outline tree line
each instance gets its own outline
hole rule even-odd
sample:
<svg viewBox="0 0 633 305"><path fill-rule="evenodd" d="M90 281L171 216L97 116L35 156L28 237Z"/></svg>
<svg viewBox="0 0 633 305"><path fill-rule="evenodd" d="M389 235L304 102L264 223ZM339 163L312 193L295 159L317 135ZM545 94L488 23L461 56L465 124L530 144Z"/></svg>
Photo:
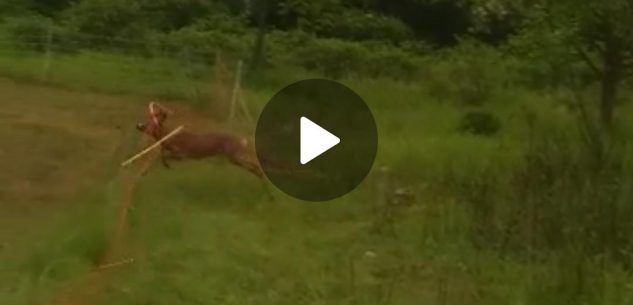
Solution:
<svg viewBox="0 0 633 305"><path fill-rule="evenodd" d="M572 88L598 87L599 95L597 108L600 125L606 130L611 126L620 99L622 88L628 81L633 63L633 0L586 0L581 3L570 0L370 0L4 0L0 5L0 17L6 22L22 18L38 18L36 22L50 22L78 33L125 39L151 38L158 34L171 35L178 32L180 39L173 44L192 43L208 38L197 33L220 32L224 34L248 33L249 40L251 66L256 69L265 62L270 32L291 33L296 41L303 35L340 41L340 45L327 45L337 56L326 55L319 59L325 61L332 56L338 61L358 55L342 56L340 49L354 49L349 43L360 43L405 51L403 59L398 59L398 52L392 52L380 59L389 65L406 67L391 74L402 74L410 64L404 57L416 56L457 46L465 39L473 40L525 62L523 73L532 74L532 79L549 80L544 86L565 86ZM319 58L319 52L307 50L304 55L314 55ZM223 38L231 46L241 43Z"/></svg>

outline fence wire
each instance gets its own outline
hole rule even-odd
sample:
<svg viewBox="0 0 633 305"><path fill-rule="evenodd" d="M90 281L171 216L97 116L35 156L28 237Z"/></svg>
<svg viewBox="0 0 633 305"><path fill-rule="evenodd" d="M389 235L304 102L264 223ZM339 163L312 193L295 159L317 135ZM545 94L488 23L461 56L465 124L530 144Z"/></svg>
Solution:
<svg viewBox="0 0 633 305"><path fill-rule="evenodd" d="M171 98L184 98L194 100L207 99L214 94L213 83L218 78L231 80L232 76L217 76L216 64L228 67L228 73L234 73L240 60L220 51L218 47L205 50L198 50L190 47L170 48L147 42L74 33L70 35L56 35L52 32L42 35L22 35L18 37L7 35L0 35L0 74L13 77L33 78L54 83L68 84L118 93L129 93Z"/></svg>

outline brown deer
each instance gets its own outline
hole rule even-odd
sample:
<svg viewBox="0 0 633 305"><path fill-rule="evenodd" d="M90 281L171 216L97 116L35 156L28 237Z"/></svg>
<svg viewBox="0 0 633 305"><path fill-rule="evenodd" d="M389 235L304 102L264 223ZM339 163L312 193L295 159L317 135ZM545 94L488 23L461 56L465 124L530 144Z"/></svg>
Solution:
<svg viewBox="0 0 633 305"><path fill-rule="evenodd" d="M170 138L161 144L161 158L163 165L167 168L171 168L167 160L199 159L216 156L225 156L231 163L247 170L261 179L264 175L259 165L254 159L254 154L248 147L248 139L227 133L215 132L201 134L193 133L185 130ZM163 138L173 130L165 127L165 121L172 112L156 103L152 101L149 105L148 117L145 123L140 123L135 127L157 141Z"/></svg>

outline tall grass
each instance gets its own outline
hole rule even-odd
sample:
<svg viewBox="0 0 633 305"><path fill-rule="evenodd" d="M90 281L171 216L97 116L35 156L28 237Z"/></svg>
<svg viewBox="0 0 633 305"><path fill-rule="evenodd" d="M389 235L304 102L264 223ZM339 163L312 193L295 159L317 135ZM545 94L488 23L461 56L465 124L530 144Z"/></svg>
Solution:
<svg viewBox="0 0 633 305"><path fill-rule="evenodd" d="M589 147L577 127L576 115L557 106L555 97L516 86L483 86L488 92L474 94L488 98L482 105L471 106L473 92L443 84L407 83L383 79L348 78L340 80L362 95L374 111L380 135L378 158L370 177L353 193L328 204L310 206L279 194L276 203L267 202L259 181L219 161L179 164L175 170L153 169L138 186L130 213L130 252L138 261L118 272L100 297L104 303L137 304L197 304L201 303L246 304L276 303L301 304L408 304L419 302L434 304L625 304L633 302L631 263L633 213L631 206L633 178L631 149L624 135L619 145ZM89 52L53 56L48 75L41 76L43 53L7 52L0 54L0 73L14 78L42 81L70 88L108 93L148 95L204 103L213 95L210 88L212 69L206 66L186 67L175 59L135 57ZM54 231L48 241L29 250L30 255L4 269L10 282L0 295L1 303L44 303L57 287L93 267L105 252L120 194L114 181L96 195L85 199L85 213L69 214L69 220ZM319 75L288 67L291 72L273 70L247 81L244 94L255 113L287 81ZM457 132L461 117L474 106L501 117L501 133L487 138Z"/></svg>

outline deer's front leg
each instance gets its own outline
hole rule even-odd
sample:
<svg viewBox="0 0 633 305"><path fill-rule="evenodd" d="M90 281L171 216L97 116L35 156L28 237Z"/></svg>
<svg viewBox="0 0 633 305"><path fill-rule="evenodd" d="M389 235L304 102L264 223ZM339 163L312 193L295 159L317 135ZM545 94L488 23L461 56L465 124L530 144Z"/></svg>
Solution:
<svg viewBox="0 0 633 305"><path fill-rule="evenodd" d="M181 160L185 158L184 154L177 147L171 146L167 146L169 147L164 147L161 151L162 162L165 167L167 168L171 168L171 167L167 161L168 160Z"/></svg>
<svg viewBox="0 0 633 305"><path fill-rule="evenodd" d="M163 165L166 169L171 169L171 167L167 160L170 159L172 153L168 149L162 148L161 151L161 161Z"/></svg>
<svg viewBox="0 0 633 305"><path fill-rule="evenodd" d="M171 167L167 161L166 157L163 155L161 159L163 166L168 169L171 169Z"/></svg>

